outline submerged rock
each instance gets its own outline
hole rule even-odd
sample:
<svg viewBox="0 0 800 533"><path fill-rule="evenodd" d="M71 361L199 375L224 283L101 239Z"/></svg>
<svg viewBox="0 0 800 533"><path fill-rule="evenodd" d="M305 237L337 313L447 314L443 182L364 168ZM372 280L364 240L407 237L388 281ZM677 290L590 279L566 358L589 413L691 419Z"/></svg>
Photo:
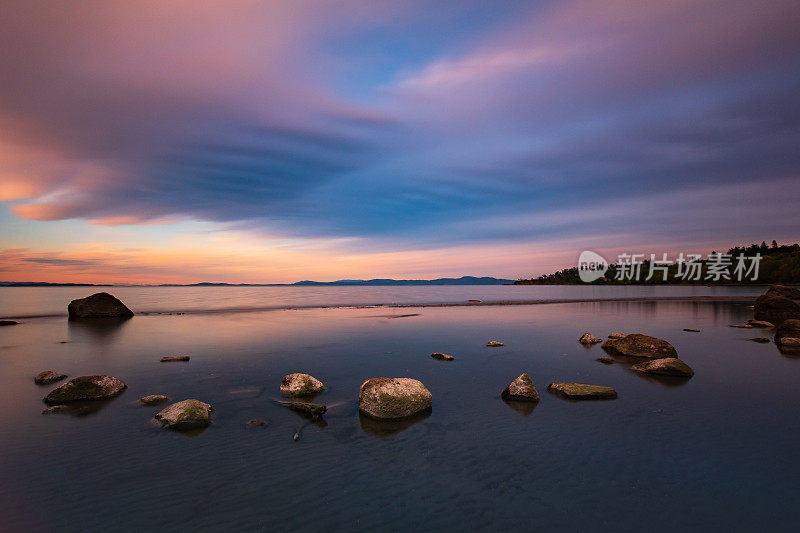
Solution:
<svg viewBox="0 0 800 533"><path fill-rule="evenodd" d="M631 365L631 370L642 373L650 374L663 375L682 377L692 377L694 372L689 365L677 358L663 358Z"/></svg>
<svg viewBox="0 0 800 533"><path fill-rule="evenodd" d="M604 364L609 365L614 363L615 362L614 359L607 357L599 357L601 358L597 358L596 360Z"/></svg>
<svg viewBox="0 0 800 533"><path fill-rule="evenodd" d="M607 335L608 340L609 339L618 339L623 338L628 335L623 333L617 332L613 332Z"/></svg>
<svg viewBox="0 0 800 533"><path fill-rule="evenodd" d="M155 415L155 419L160 422L163 429L185 430L207 427L210 423L210 413L213 409L211 405L205 403L195 399L188 399L170 405Z"/></svg>
<svg viewBox="0 0 800 533"><path fill-rule="evenodd" d="M796 300L800 300L800 289L795 288L782 285L772 285L765 294L770 295L770 294L784 297Z"/></svg>
<svg viewBox="0 0 800 533"><path fill-rule="evenodd" d="M46 407L41 413L47 415L54 414L72 414L72 409L70 406L62 404Z"/></svg>
<svg viewBox="0 0 800 533"><path fill-rule="evenodd" d="M488 347L500 347L504 346L504 343L496 340L491 340L485 345Z"/></svg>
<svg viewBox="0 0 800 533"><path fill-rule="evenodd" d="M94 375L92 376L81 376L73 379L50 392L43 400L46 404L58 404L77 401L92 400L100 400L109 399L116 396L122 392L127 386L123 381L111 376L103 375Z"/></svg>
<svg viewBox="0 0 800 533"><path fill-rule="evenodd" d="M254 420L249 420L246 424L251 427L261 427L266 425L266 422L262 420L258 419L252 419Z"/></svg>
<svg viewBox="0 0 800 533"><path fill-rule="evenodd" d="M752 320L748 320L748 324L756 328L771 328L775 327L773 323L765 321L756 320L750 319Z"/></svg>
<svg viewBox="0 0 800 533"><path fill-rule="evenodd" d="M754 319L773 323L779 326L784 320L791 319L796 319L800 318L800 305L788 298L771 293L759 296L756 300L754 307Z"/></svg>
<svg viewBox="0 0 800 533"><path fill-rule="evenodd" d="M151 406L158 405L167 401L168 401L168 397L164 395L150 395L142 397L138 401L144 405Z"/></svg>
<svg viewBox="0 0 800 533"><path fill-rule="evenodd" d="M768 338L764 337L755 337L757 338L753 338L747 339L747 340L759 343L768 343L770 342Z"/></svg>
<svg viewBox="0 0 800 533"><path fill-rule="evenodd" d="M453 361L454 357L450 355L436 352L431 354L431 357L438 360L447 361Z"/></svg>
<svg viewBox="0 0 800 533"><path fill-rule="evenodd" d="M603 342L600 338L594 336L588 332L586 332L580 337L579 342L582 344L587 345L591 345Z"/></svg>
<svg viewBox="0 0 800 533"><path fill-rule="evenodd" d="M574 400L617 399L617 392L611 387L594 385L579 383L552 383L548 386L548 390L552 391L566 398Z"/></svg>
<svg viewBox="0 0 800 533"><path fill-rule="evenodd" d="M179 356L166 356L161 358L159 362L175 362L188 361L190 360L190 356L186 355L181 355Z"/></svg>
<svg viewBox="0 0 800 533"><path fill-rule="evenodd" d="M297 401L288 401L284 402L279 402L283 405L293 411L308 415L315 419L319 418L327 411L327 407L324 405L307 402Z"/></svg>
<svg viewBox="0 0 800 533"><path fill-rule="evenodd" d="M641 334L629 334L622 338L616 339L610 339L603 343L602 348L609 353L613 355L648 358L655 359L667 357L677 357L677 353L675 349L671 344L664 340L650 336Z"/></svg>
<svg viewBox="0 0 800 533"><path fill-rule="evenodd" d="M68 306L68 311L70 318L122 318L131 317L135 314L123 304L120 300L108 293L103 292L97 293L85 298L73 300Z"/></svg>
<svg viewBox="0 0 800 533"><path fill-rule="evenodd" d="M410 378L372 378L367 380L361 385L359 397L359 412L377 419L399 419L411 416L431 408L432 402L432 394L420 381Z"/></svg>
<svg viewBox="0 0 800 533"><path fill-rule="evenodd" d="M0 326L8 326L20 324L16 321L10 320L0 320Z"/></svg>
<svg viewBox="0 0 800 533"><path fill-rule="evenodd" d="M513 381L502 391L501 396L503 399L521 401L538 402L540 398L538 393L530 377L527 373L523 373Z"/></svg>
<svg viewBox="0 0 800 533"><path fill-rule="evenodd" d="M48 370L40 373L35 376L34 381L37 384L49 384L65 379L67 375Z"/></svg>
<svg viewBox="0 0 800 533"><path fill-rule="evenodd" d="M312 396L320 393L326 389L323 383L309 374L298 373L295 373L284 376L280 385L280 391L283 396Z"/></svg>
<svg viewBox="0 0 800 533"><path fill-rule="evenodd" d="M779 325L775 332L774 339L775 343L780 345L785 344L788 339L795 338L800 338L800 320L796 319L789 319Z"/></svg>

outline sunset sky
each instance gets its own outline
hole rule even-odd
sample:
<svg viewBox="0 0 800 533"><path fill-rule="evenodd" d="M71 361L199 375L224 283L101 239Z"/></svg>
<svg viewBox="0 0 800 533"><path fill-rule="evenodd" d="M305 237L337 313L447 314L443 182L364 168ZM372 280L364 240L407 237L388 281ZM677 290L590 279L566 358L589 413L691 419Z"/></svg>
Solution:
<svg viewBox="0 0 800 533"><path fill-rule="evenodd" d="M703 252L754 241L796 242L800 234L800 11L797 0L745 1L414 1L54 1L20 0L0 2L0 281L155 283L213 281L262 283L382 277L413 278L471 275L523 278L574 265L580 252Z"/></svg>

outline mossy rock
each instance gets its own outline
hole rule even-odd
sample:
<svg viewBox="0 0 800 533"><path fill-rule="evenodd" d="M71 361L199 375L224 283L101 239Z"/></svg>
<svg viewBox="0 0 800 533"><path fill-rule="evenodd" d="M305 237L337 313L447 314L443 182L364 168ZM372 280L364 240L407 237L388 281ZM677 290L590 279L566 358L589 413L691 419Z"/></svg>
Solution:
<svg viewBox="0 0 800 533"><path fill-rule="evenodd" d="M677 352L673 346L665 340L642 334L629 334L622 338L610 339L603 343L602 348L607 352L613 355L644 358L656 359L668 357L677 357Z"/></svg>
<svg viewBox="0 0 800 533"><path fill-rule="evenodd" d="M206 427L210 425L210 413L213 409L211 405L205 403L195 399L188 399L170 405L155 415L155 419L160 422L161 426L165 429L186 430Z"/></svg>
<svg viewBox="0 0 800 533"><path fill-rule="evenodd" d="M402 419L430 409L432 404L432 394L420 381L410 378L373 378L365 381L360 388L359 401L359 409L362 414L378 419Z"/></svg>
<svg viewBox="0 0 800 533"><path fill-rule="evenodd" d="M312 396L323 392L326 388L322 382L309 374L298 373L294 373L284 376L280 385L280 391L283 396L291 397Z"/></svg>
<svg viewBox="0 0 800 533"><path fill-rule="evenodd" d="M693 369L688 364L677 358L664 358L640 363L631 366L631 370L642 373L649 374L682 377L692 377L694 373Z"/></svg>
<svg viewBox="0 0 800 533"><path fill-rule="evenodd" d="M79 401L89 401L109 399L116 396L122 392L127 386L122 380L111 376L103 375L95 375L91 376L81 376L73 379L50 392L42 401L50 405Z"/></svg>
<svg viewBox="0 0 800 533"><path fill-rule="evenodd" d="M501 396L503 399L510 400L534 402L538 402L540 398L538 393L530 377L527 373L523 373L513 381L502 391Z"/></svg>
<svg viewBox="0 0 800 533"><path fill-rule="evenodd" d="M609 399L617 398L617 392L611 387L594 385L579 383L551 383L548 387L549 390L571 400L586 400Z"/></svg>

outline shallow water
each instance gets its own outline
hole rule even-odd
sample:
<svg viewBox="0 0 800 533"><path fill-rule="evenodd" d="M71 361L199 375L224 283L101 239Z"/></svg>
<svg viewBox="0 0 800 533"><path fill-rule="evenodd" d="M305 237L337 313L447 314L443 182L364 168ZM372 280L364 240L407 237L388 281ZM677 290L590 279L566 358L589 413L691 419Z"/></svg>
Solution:
<svg viewBox="0 0 800 533"><path fill-rule="evenodd" d="M66 316L68 301L102 291L111 292L137 313L199 312L219 310L260 310L282 308L295 308L436 303L464 303L474 299L486 302L531 300L556 300L720 296L756 297L766 291L764 286L617 286L565 285L557 286L502 285L498 286L364 286L360 287L320 286L210 287L0 287L0 318L28 317L45 315Z"/></svg>
<svg viewBox="0 0 800 533"><path fill-rule="evenodd" d="M763 345L745 340L768 332L727 327L753 316L745 303L671 302L596 302L549 305L402 309L317 309L169 316L137 316L123 323L94 325L54 317L25 320L21 325L0 328L0 420L5 431L0 443L0 513L3 531L92 530L109 528L147 531L273 529L353 531L370 529L567 530L797 530L800 518L794 499L800 466L794 459L800 431L796 409L800 395L800 361L781 355L772 343ZM576 340L586 330L602 337L612 331L641 332L668 339L697 374L690 380L651 380L632 373L625 364L603 365L595 359L606 355L598 345L586 350ZM55 386L34 386L32 376L46 368L75 375L107 373L127 381L128 390L89 416L41 415L41 398ZM358 416L356 401L361 381L377 376L418 378L433 392L432 414L402 425L378 424ZM140 407L135 400L147 394L166 394L174 401L195 397L214 405L213 424L200 434L188 435L160 430L150 421L159 407ZM296 371L313 373L329 387L317 400L331 406L324 423L314 424L274 403L282 375ZM568 402L545 391L551 381L578 381L616 387L619 399L599 402ZM498 395L521 372L530 373L542 398L535 408L504 403ZM160 356L189 353L189 363L159 363ZM434 350L452 354L457 360L447 363L429 358ZM269 421L264 428L249 428L244 422L255 417ZM504 348L484 347L490 338L505 341ZM684 327L701 329L701 333L682 332Z"/></svg>

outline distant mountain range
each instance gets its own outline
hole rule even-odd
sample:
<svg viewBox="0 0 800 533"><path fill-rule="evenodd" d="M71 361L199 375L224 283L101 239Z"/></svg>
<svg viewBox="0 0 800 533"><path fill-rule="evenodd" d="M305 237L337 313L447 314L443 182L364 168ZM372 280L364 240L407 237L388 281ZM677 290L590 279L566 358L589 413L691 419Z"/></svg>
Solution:
<svg viewBox="0 0 800 533"><path fill-rule="evenodd" d="M306 280L290 284L241 284L205 282L190 284L163 284L155 286L170 287L190 287L243 286L414 286L437 285L500 285L513 284L514 280L489 277L464 276L459 278L441 278L430 280L405 280L383 279L357 280L340 280L328 282L323 282ZM0 286L14 287L61 286L127 286L122 284L112 285L84 284L76 283L21 282L0 282Z"/></svg>

